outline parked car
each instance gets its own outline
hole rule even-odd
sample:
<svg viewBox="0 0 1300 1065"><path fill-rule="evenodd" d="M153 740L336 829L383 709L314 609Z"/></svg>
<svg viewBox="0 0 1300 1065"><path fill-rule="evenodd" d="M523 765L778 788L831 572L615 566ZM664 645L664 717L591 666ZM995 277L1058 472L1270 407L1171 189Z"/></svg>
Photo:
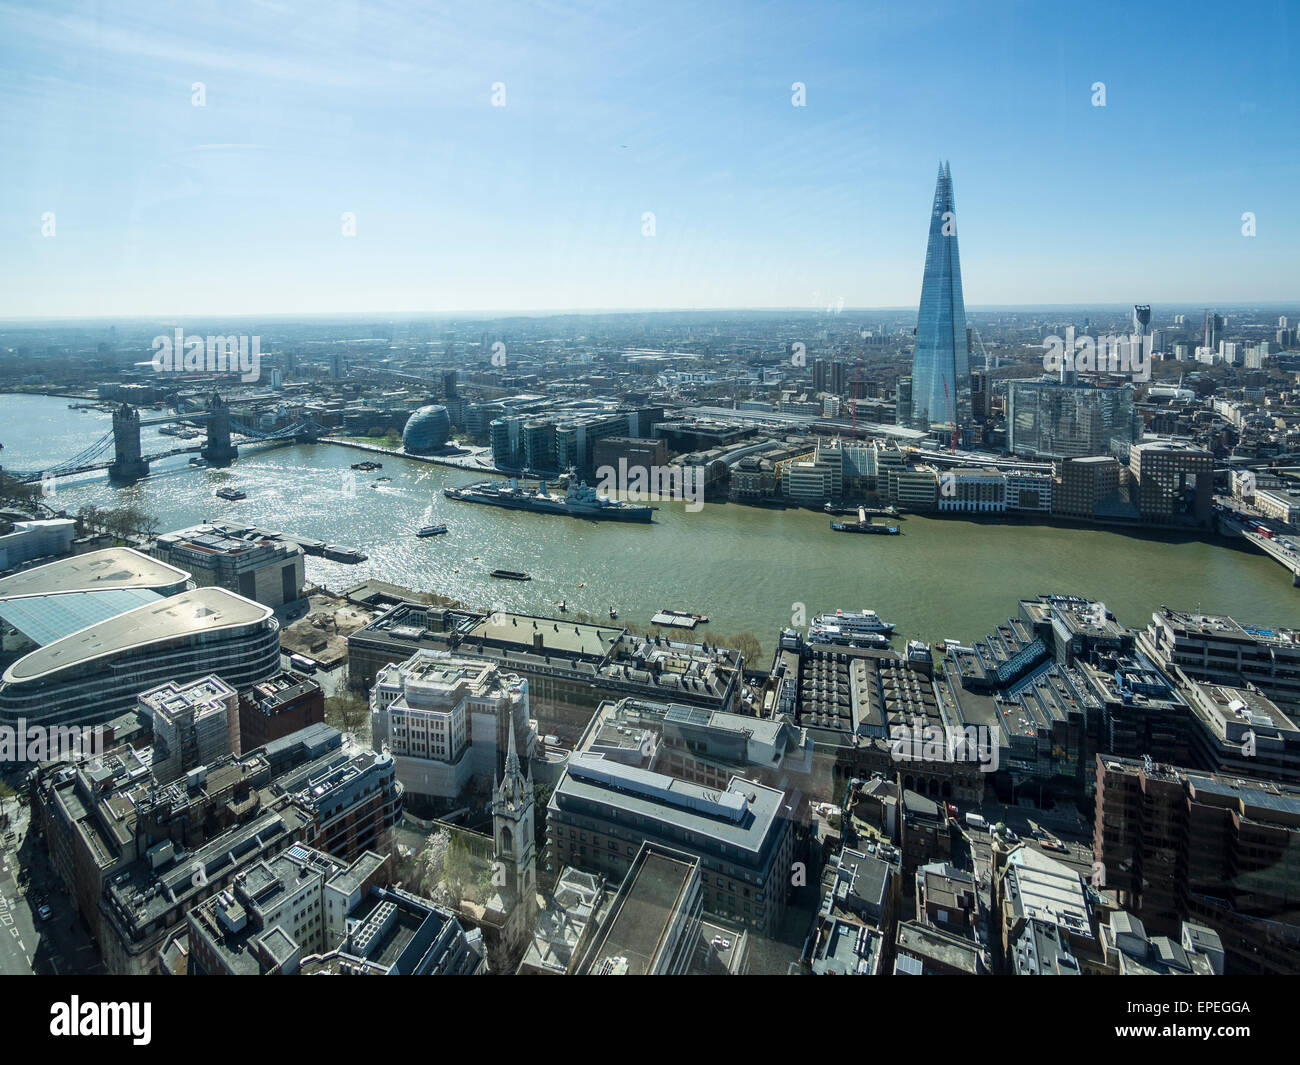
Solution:
<svg viewBox="0 0 1300 1065"><path fill-rule="evenodd" d="M38 906L38 916L42 922L48 922L52 917L52 912L48 904L43 903Z"/></svg>

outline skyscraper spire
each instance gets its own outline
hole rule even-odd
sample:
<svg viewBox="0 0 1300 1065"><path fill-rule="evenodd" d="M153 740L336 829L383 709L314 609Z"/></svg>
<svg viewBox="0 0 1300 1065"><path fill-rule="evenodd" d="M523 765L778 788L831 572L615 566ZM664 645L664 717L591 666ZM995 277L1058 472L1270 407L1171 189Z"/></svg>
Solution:
<svg viewBox="0 0 1300 1065"><path fill-rule="evenodd" d="M950 164L940 161L930 223L914 353L911 401L911 424L920 430L952 423L957 437L971 422L971 398L968 345L961 278L956 215Z"/></svg>

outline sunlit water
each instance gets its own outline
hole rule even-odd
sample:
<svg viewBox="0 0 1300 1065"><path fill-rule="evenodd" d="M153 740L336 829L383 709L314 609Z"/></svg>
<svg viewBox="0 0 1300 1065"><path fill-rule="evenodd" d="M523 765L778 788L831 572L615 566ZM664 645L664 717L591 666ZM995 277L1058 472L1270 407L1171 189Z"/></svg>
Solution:
<svg viewBox="0 0 1300 1065"><path fill-rule="evenodd" d="M990 524L907 516L898 538L833 534L825 514L712 504L693 514L680 503L661 504L654 524L595 523L445 500L441 489L479 479L475 474L383 455L381 471L352 473L350 464L372 456L354 449L321 444L248 451L228 470L191 468L184 457L164 460L147 480L125 488L110 485L103 474L58 483L54 502L62 509L135 503L155 515L164 530L224 517L361 549L370 557L358 566L307 558L308 579L339 590L368 576L478 604L547 611L564 599L571 609L605 617L612 604L623 619L645 624L664 606L712 617L698 633L754 633L770 653L777 630L819 610L870 607L897 624L903 637L976 639L1016 612L1016 599L1054 590L1100 598L1126 624L1141 625L1160 604L1228 612L1247 622L1300 625L1300 594L1283 568L1265 556L1215 543L1137 537L1098 529ZM80 451L110 426L108 415L68 410L69 399L0 395L0 459L8 469L47 467ZM146 454L176 446L176 440L146 429L142 443ZM535 578L527 584L489 578L493 568L524 570ZM414 535L422 525L445 521L450 534L422 540ZM247 500L226 503L213 495L224 484L246 491Z"/></svg>

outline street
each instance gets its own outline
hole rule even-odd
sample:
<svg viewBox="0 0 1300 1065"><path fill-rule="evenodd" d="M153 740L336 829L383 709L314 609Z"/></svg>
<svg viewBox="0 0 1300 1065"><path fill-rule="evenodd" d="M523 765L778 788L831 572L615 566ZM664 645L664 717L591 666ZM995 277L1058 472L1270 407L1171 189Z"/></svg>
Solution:
<svg viewBox="0 0 1300 1065"><path fill-rule="evenodd" d="M0 975L17 975L73 973L98 974L104 970L72 900L63 890L49 865L42 841L29 835L29 809L16 798L0 801L0 812L10 817L9 827L0 834ZM50 917L42 922L38 912L43 903L49 907ZM23 883L21 873L27 873L27 883Z"/></svg>

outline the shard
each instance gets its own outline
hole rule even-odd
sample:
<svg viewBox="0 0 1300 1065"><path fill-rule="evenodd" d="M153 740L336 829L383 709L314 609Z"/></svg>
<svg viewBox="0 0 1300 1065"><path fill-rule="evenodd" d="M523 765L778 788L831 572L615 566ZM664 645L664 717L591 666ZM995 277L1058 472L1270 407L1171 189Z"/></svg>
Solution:
<svg viewBox="0 0 1300 1065"><path fill-rule="evenodd" d="M962 289L955 208L950 168L946 162L940 166L932 210L918 320L912 378L912 426L926 430L956 425L958 443L971 426L971 390L968 342Z"/></svg>

